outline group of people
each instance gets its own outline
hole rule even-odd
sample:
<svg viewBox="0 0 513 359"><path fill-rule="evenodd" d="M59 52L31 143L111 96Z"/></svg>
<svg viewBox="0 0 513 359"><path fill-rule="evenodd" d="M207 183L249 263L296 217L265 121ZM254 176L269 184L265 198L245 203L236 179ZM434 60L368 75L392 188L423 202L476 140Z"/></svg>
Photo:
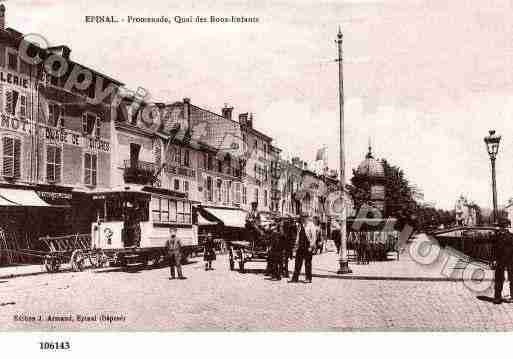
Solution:
<svg viewBox="0 0 513 359"><path fill-rule="evenodd" d="M258 214L254 205L252 211L248 214L247 223L248 234L252 240L256 240L265 241L268 249L267 268L266 273L274 280L281 280L283 276L288 279L289 275L288 266L289 260L293 258L295 249L295 260L294 271L290 283L298 282L300 272L304 263L305 271L306 283L311 283L312 279L312 258L313 254L321 252L324 248L319 222L317 218L313 218L307 215L303 215L297 220L290 218L284 218L275 220L270 226L264 228L259 221Z"/></svg>

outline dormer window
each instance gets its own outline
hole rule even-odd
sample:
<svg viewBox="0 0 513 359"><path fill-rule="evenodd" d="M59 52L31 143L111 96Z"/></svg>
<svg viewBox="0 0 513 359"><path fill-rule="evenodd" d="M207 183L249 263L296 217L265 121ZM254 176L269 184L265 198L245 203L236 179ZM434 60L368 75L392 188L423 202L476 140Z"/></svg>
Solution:
<svg viewBox="0 0 513 359"><path fill-rule="evenodd" d="M62 108L59 104L55 103L49 103L49 121L49 125L54 127L58 127L63 125L62 120Z"/></svg>
<svg viewBox="0 0 513 359"><path fill-rule="evenodd" d="M8 69L15 71L18 71L18 57L16 52L13 52L9 51L7 55L7 61Z"/></svg>
<svg viewBox="0 0 513 359"><path fill-rule="evenodd" d="M99 117L94 114L90 113L84 113L82 116L82 129L85 134L90 135L94 135L95 137L99 137L100 135L100 130L101 122Z"/></svg>

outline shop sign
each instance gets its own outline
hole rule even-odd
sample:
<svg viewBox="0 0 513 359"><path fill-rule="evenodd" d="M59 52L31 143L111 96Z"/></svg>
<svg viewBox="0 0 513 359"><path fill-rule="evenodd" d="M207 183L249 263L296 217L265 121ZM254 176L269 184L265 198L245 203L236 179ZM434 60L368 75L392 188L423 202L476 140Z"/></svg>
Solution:
<svg viewBox="0 0 513 359"><path fill-rule="evenodd" d="M70 193L55 192L41 191L36 191L36 192L42 199L47 200L71 200L72 198L72 194Z"/></svg>
<svg viewBox="0 0 513 359"><path fill-rule="evenodd" d="M104 152L110 152L110 143L102 139L89 136L86 136L82 133L63 128L48 127L40 124L35 125L33 121L24 120L2 112L0 116L0 129L6 129L22 133L27 135L31 135L36 125L38 130L38 136L50 142L58 144L67 144Z"/></svg>

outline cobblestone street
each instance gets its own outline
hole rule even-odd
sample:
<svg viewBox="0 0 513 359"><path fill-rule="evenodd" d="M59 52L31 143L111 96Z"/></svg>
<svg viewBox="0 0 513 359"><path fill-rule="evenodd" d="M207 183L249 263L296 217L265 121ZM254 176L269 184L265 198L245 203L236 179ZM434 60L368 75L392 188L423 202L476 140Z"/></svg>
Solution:
<svg viewBox="0 0 513 359"><path fill-rule="evenodd" d="M432 278L428 281L379 278L369 279L356 277L360 271L372 272L372 266L393 266L410 259L405 257L398 262L377 263L364 266L352 264L354 278L342 278L336 275L337 258L334 252L314 256L313 266L314 279L312 284L269 281L262 273L265 263L249 263L247 274L229 271L226 256L218 256L214 271L204 272L202 258L195 258L183 268L188 280L168 281L168 268L161 268L127 272L114 268L87 270L81 273L67 272L0 280L0 325L2 329L39 330L119 329L136 330L340 330L513 330L513 304L496 305L477 299L478 294L467 289L463 282ZM74 321L58 322L47 321L48 315L71 316ZM121 321L100 321L101 313L126 318ZM78 321L76 315L96 316L96 321ZM33 316L36 320L14 320L15 315L28 317ZM478 293L489 296L493 293Z"/></svg>

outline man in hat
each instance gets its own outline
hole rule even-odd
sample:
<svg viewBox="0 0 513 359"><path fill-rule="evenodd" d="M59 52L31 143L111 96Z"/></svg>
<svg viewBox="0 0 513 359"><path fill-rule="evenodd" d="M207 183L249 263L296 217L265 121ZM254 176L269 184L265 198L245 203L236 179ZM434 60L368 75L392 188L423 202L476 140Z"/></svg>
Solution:
<svg viewBox="0 0 513 359"><path fill-rule="evenodd" d="M494 284L494 304L501 304L503 301L513 303L513 234L511 233L511 229L505 228L505 223L500 223L501 227L502 227L495 239L493 245L493 255L495 267ZM504 301L502 297L502 292L505 279L505 271L507 271L510 290L510 298Z"/></svg>
<svg viewBox="0 0 513 359"><path fill-rule="evenodd" d="M302 214L297 233L296 242L297 251L296 252L294 273L290 282L298 282L299 275L304 261L305 264L305 271L306 283L312 283L312 255L315 249L316 241L316 237L315 235L316 231L315 226L307 214Z"/></svg>
<svg viewBox="0 0 513 359"><path fill-rule="evenodd" d="M175 267L177 271L179 279L187 279L182 275L181 260L181 245L182 247L181 241L176 235L176 228L170 228L169 230L170 234L170 238L166 241L165 246L168 257L170 270L170 280L175 279Z"/></svg>

